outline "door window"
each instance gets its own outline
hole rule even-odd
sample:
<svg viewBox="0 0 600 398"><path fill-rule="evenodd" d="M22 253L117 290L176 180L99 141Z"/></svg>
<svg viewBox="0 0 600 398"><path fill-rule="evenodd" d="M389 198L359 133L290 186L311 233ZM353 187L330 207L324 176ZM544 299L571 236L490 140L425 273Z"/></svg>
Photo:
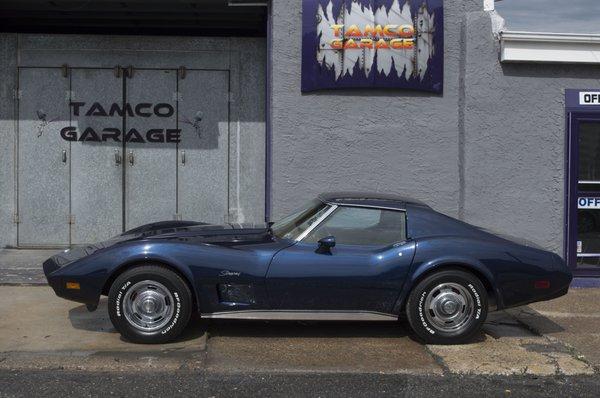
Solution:
<svg viewBox="0 0 600 398"><path fill-rule="evenodd" d="M405 215L404 211L385 210L369 208L355 207L347 207L341 206L329 217L308 234L304 241L310 243L316 243L321 239L328 236L334 236L337 244L358 245L365 245L382 246L406 240Z"/></svg>

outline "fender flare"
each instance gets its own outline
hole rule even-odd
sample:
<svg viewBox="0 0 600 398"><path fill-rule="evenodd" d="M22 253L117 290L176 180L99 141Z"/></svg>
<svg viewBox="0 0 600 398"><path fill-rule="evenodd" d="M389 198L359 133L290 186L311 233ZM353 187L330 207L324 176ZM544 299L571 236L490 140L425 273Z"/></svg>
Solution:
<svg viewBox="0 0 600 398"><path fill-rule="evenodd" d="M103 284L102 293L107 292L115 279L129 268L149 263L156 263L161 264L171 269L182 277L190 289L197 309L200 309L200 303L193 276L191 270L186 266L182 264L172 257L162 255L155 253L146 253L142 254L135 254L124 259L118 264L111 268Z"/></svg>
<svg viewBox="0 0 600 398"><path fill-rule="evenodd" d="M498 309L502 308L502 297L495 282L495 278L491 271L482 263L476 259L464 256L446 256L425 262L417 265L413 264L413 267L409 273L407 279L403 285L401 292L393 308L393 313L400 314L404 312L404 305L408 296L413 288L425 275L442 269L455 267L462 268L473 273L481 278L486 278L482 282L491 288L494 293Z"/></svg>

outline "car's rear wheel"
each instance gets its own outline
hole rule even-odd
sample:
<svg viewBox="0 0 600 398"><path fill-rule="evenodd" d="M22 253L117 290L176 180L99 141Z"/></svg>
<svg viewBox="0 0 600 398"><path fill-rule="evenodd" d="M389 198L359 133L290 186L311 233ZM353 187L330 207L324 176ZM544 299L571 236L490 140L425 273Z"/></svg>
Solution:
<svg viewBox="0 0 600 398"><path fill-rule="evenodd" d="M406 313L410 325L419 338L430 344L454 344L466 342L473 338L478 333L486 318L488 305L487 292L481 281L471 273L456 269L450 269L431 274L418 283L410 293L406 307Z"/></svg>
<svg viewBox="0 0 600 398"><path fill-rule="evenodd" d="M123 337L131 342L152 344L168 342L178 336L188 323L192 310L192 298L190 290L185 281L176 273L163 266L157 265L145 265L133 268L125 272L116 279L110 288L108 304L110 318L116 330L120 332Z"/></svg>

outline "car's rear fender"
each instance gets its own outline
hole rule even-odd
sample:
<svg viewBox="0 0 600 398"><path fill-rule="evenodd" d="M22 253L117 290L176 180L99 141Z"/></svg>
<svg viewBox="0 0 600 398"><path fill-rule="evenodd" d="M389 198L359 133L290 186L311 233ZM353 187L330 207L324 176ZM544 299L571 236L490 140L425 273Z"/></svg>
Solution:
<svg viewBox="0 0 600 398"><path fill-rule="evenodd" d="M420 281L433 272L451 268L458 268L472 273L480 279L488 291L492 307L502 307L502 295L496 283L496 278L493 272L488 267L475 257L468 255L468 250L462 250L476 244L475 239L469 238L462 238L450 239L446 237L438 237L426 239L417 239L415 257L405 283L394 307L394 313L402 313L406 301L411 291Z"/></svg>

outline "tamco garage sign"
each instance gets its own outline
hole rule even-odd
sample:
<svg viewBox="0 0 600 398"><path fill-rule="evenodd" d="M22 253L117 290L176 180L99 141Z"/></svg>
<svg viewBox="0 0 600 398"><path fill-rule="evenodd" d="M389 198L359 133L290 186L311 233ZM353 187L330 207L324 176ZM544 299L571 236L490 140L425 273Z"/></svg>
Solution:
<svg viewBox="0 0 600 398"><path fill-rule="evenodd" d="M302 92L324 89L381 87L386 88L403 88L441 93L443 89L443 0L303 0Z"/></svg>

